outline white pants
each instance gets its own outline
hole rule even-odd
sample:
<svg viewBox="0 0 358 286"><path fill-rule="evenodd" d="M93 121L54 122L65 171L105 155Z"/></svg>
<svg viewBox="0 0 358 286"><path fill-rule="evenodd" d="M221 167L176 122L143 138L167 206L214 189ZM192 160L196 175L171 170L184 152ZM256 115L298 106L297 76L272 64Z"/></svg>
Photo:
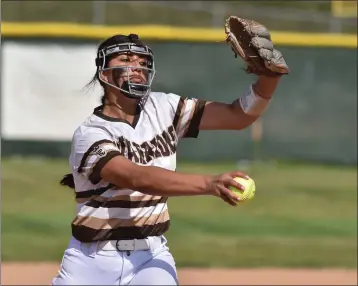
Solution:
<svg viewBox="0 0 358 286"><path fill-rule="evenodd" d="M121 252L117 250L108 251L102 250L97 248L97 243L82 243L76 239L72 238L64 254L59 273L53 280L52 285L178 285L177 274L174 260L166 244L166 239L162 236L160 245L151 246L149 250L138 250L127 252Z"/></svg>

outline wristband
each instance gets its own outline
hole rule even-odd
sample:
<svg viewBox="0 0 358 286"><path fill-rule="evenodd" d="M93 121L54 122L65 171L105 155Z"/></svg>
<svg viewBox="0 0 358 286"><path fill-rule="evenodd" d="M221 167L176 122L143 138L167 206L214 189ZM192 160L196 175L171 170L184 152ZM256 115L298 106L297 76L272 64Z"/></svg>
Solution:
<svg viewBox="0 0 358 286"><path fill-rule="evenodd" d="M253 90L252 86L251 84L249 90L245 93L243 97L239 98L239 102L241 106L241 107L246 114L254 116L258 116L262 114L265 111L269 104L269 100L263 98L255 94Z"/></svg>

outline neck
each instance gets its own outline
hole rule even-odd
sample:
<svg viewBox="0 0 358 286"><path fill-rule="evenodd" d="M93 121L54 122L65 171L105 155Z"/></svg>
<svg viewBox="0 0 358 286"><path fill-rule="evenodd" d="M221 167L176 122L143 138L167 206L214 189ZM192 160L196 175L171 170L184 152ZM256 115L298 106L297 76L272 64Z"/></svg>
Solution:
<svg viewBox="0 0 358 286"><path fill-rule="evenodd" d="M137 100L133 99L127 97L122 94L109 94L106 96L105 105L104 103L103 113L108 116L113 118L117 118L125 120L129 122L133 121L135 116L137 113Z"/></svg>

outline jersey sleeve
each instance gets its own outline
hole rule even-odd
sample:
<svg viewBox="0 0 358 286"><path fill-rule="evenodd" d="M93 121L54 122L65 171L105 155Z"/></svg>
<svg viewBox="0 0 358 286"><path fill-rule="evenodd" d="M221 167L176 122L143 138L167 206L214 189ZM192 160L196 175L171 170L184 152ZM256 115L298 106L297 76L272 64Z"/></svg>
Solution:
<svg viewBox="0 0 358 286"><path fill-rule="evenodd" d="M178 138L197 138L199 131L199 127L201 119L205 109L206 101L194 98L185 97L170 93L168 95L168 99L173 111L173 125L176 131Z"/></svg>
<svg viewBox="0 0 358 286"><path fill-rule="evenodd" d="M118 147L109 134L104 131L93 128L74 136L71 156L72 158L71 162L73 170L79 174L85 175L92 184L98 184L101 180L100 172L108 161L117 156L122 155Z"/></svg>

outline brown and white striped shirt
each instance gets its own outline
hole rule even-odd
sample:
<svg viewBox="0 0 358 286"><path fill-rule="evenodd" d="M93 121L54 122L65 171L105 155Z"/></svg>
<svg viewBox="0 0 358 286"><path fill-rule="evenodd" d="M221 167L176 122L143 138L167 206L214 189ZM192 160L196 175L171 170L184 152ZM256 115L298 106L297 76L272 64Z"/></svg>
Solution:
<svg viewBox="0 0 358 286"><path fill-rule="evenodd" d="M199 131L198 129L205 105L203 100L185 98L171 93L151 92L143 110L138 113L133 124L117 119L106 116L101 112L101 107L97 107L92 115L87 118L76 130L73 137L70 159L70 164L74 175L77 207L77 214L72 223L72 233L75 238L84 242L90 242L99 240L136 239L160 235L168 230L170 222L167 206L167 197L146 195L136 190L126 189L111 184L101 179L100 172L104 165L112 158L116 156L123 156L140 165L161 167L170 170L176 170L176 151L178 139L188 137L197 137Z"/></svg>

